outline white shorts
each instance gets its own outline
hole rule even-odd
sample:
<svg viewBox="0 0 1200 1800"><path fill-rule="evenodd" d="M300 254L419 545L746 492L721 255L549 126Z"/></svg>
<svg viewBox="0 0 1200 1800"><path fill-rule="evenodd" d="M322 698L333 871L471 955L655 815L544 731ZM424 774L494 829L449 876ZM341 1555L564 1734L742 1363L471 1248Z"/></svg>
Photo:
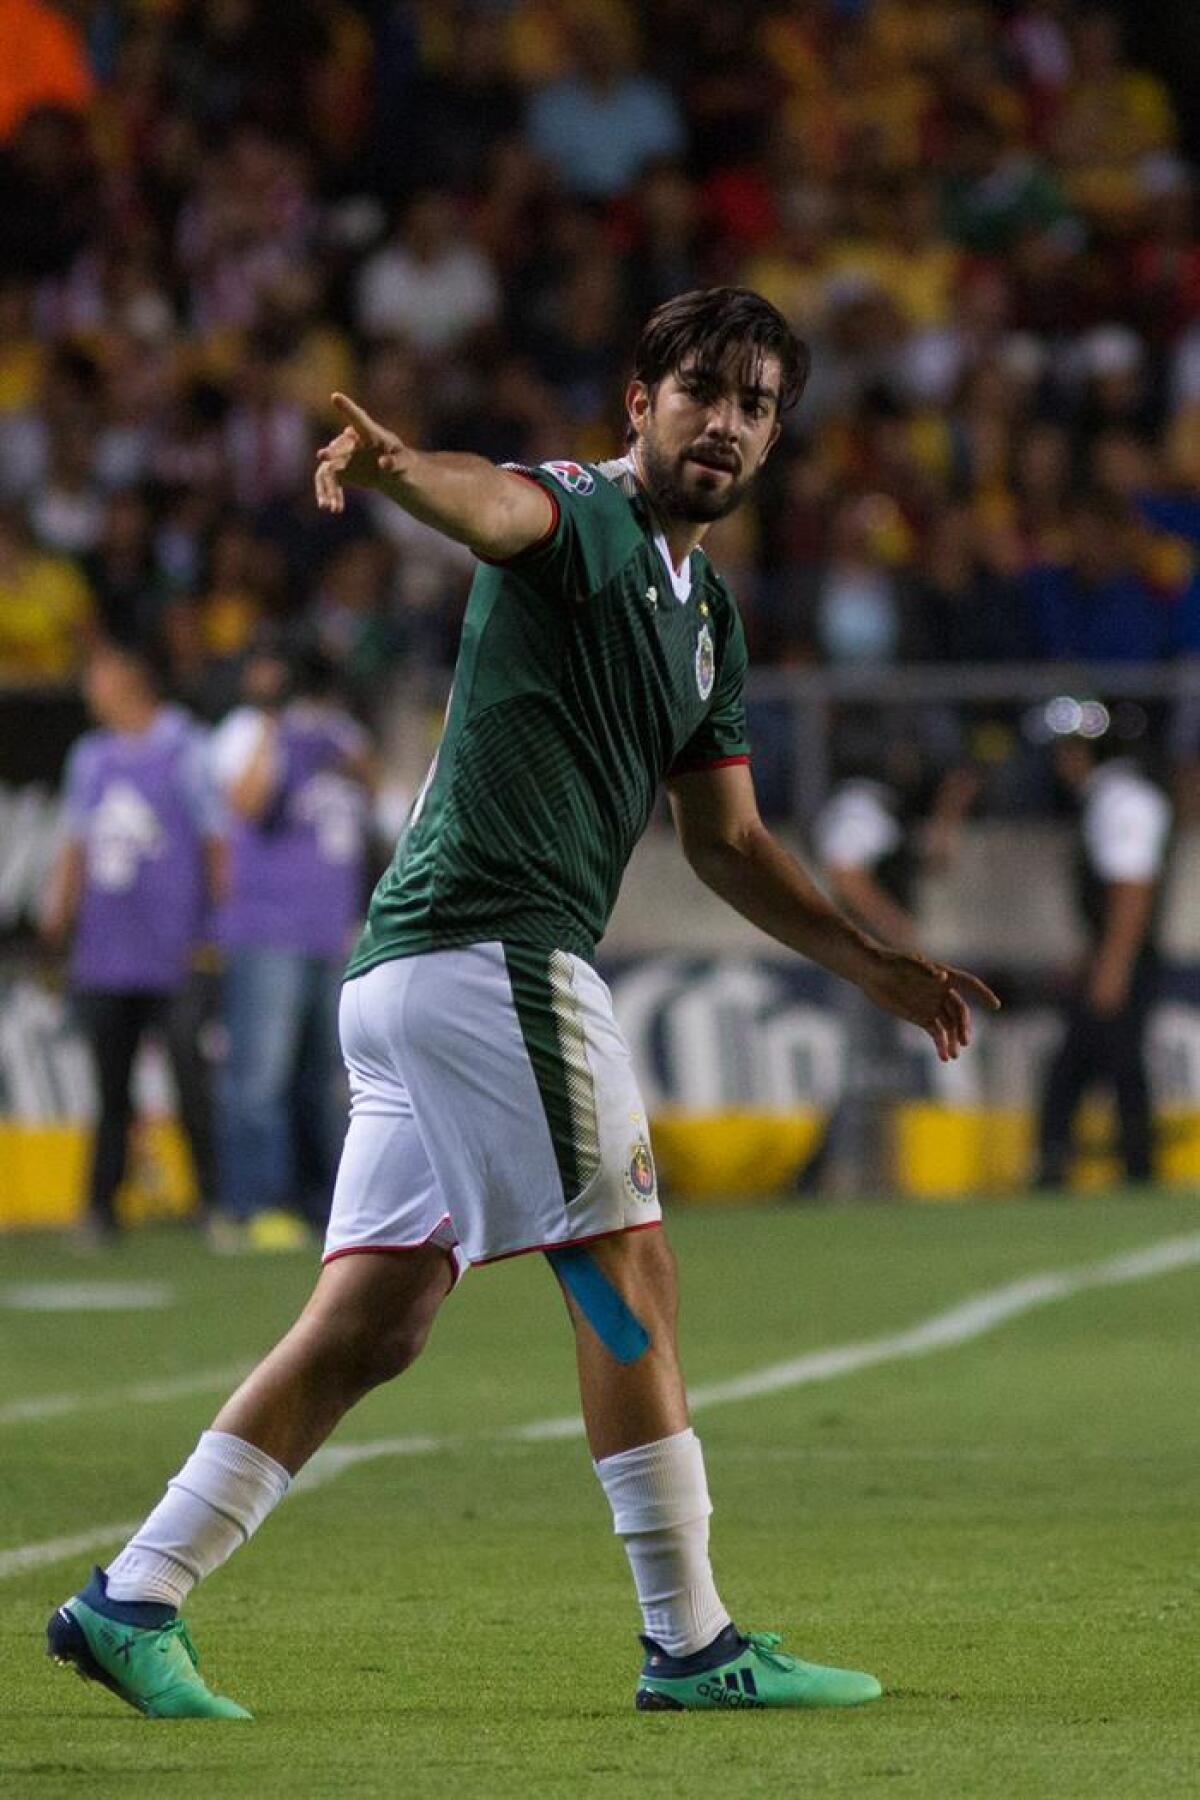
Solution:
<svg viewBox="0 0 1200 1800"><path fill-rule="evenodd" d="M324 1260L362 1250L403 1250L431 1242L451 1251L457 1267L657 1224L661 1216L646 1117L627 1046L613 1018L610 992L591 966L572 955L492 942L391 960L344 984L339 1030L351 1088L350 1121L332 1202Z"/></svg>

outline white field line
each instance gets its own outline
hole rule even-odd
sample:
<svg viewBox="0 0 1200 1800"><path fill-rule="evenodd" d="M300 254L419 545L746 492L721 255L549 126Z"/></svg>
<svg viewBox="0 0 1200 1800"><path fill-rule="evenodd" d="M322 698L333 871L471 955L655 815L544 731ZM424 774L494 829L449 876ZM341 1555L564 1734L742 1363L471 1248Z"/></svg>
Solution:
<svg viewBox="0 0 1200 1800"><path fill-rule="evenodd" d="M874 1339L831 1348L771 1365L730 1380L698 1386L689 1392L694 1411L834 1379L867 1367L916 1357L978 1339L1012 1318L1091 1289L1119 1286L1200 1264L1199 1232L1163 1240L1096 1262L1028 1276L970 1298L903 1331ZM385 1457L434 1454L469 1445L543 1442L582 1436L582 1421L574 1415L531 1422L480 1438L412 1436L330 1446L318 1452L293 1485L296 1492L311 1491L361 1463ZM125 1540L140 1521L111 1525L0 1552L0 1580Z"/></svg>
<svg viewBox="0 0 1200 1800"><path fill-rule="evenodd" d="M152 1404L212 1391L222 1391L240 1382L253 1365L250 1361L217 1369L209 1369L175 1377L146 1381L93 1394L63 1394L35 1397L0 1405L0 1426L45 1420L93 1410L116 1409L131 1404Z"/></svg>

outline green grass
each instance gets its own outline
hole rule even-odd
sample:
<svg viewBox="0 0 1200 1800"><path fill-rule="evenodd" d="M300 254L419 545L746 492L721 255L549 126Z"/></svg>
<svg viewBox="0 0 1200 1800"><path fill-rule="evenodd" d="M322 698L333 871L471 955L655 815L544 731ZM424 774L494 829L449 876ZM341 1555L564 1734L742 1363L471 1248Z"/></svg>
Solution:
<svg viewBox="0 0 1200 1800"><path fill-rule="evenodd" d="M253 1726L150 1725L43 1659L44 1617L86 1573L79 1557L0 1581L0 1789L6 1796L131 1793L160 1780L182 1795L574 1796L817 1795L936 1799L1195 1795L1200 1758L1195 1682L1200 1582L1195 1558L1200 1268L1082 1293L1032 1312L969 1344L699 1414L715 1500L714 1545L720 1588L742 1622L781 1628L804 1655L875 1669L890 1691L882 1704L847 1714L638 1716L631 1709L637 1619L623 1559L581 1442L504 1443L502 1428L574 1409L568 1328L547 1270L533 1259L474 1274L446 1308L423 1363L347 1421L338 1442L429 1432L456 1442L436 1455L379 1458L286 1503L251 1546L193 1597L188 1616L213 1682L256 1710ZM0 1425L0 1551L139 1515L188 1451L221 1393L134 1405L118 1396L127 1383L250 1361L289 1320L312 1275L306 1257L215 1261L180 1234L160 1231L85 1265L43 1239L0 1241L0 1282L113 1278L169 1281L178 1297L170 1311L103 1314L0 1314L0 1407L41 1394L100 1398L61 1418ZM900 1330L967 1296L1036 1270L1080 1264L1200 1226L1200 1200L1116 1198L967 1208L705 1212L671 1220L683 1271L685 1358L694 1383L719 1379L814 1349Z"/></svg>

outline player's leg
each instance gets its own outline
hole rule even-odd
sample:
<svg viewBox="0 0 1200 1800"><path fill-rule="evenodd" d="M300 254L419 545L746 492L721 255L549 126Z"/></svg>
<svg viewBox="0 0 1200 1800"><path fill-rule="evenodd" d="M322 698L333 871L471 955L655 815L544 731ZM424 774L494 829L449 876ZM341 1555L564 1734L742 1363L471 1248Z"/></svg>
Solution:
<svg viewBox="0 0 1200 1800"><path fill-rule="evenodd" d="M208 1215L216 1200L218 1181L212 1095L212 1071L203 1044L209 987L204 976L193 974L161 1008L160 1023L178 1098L180 1120L191 1157L202 1216Z"/></svg>
<svg viewBox="0 0 1200 1800"><path fill-rule="evenodd" d="M877 1698L881 1690L873 1676L805 1663L782 1652L775 1634L741 1633L732 1622L716 1587L708 1551L711 1509L701 1442L690 1427L676 1340L678 1297L674 1256L660 1228L604 1237L586 1246L590 1274L555 1264L575 1329L582 1406L590 1447L628 1557L643 1616L646 1658L636 1697L639 1710L687 1710L717 1707L806 1707L855 1705ZM640 1327L646 1346L636 1355L637 1340L620 1329L626 1314Z"/></svg>
<svg viewBox="0 0 1200 1800"><path fill-rule="evenodd" d="M326 1439L344 1414L368 1392L405 1371L421 1352L441 1303L454 1285L453 1264L444 1249L428 1244L392 1254L350 1254L326 1264L299 1319L219 1411L211 1429L252 1444L293 1476Z"/></svg>
<svg viewBox="0 0 1200 1800"><path fill-rule="evenodd" d="M592 1457L598 1461L688 1430L689 1423L683 1377L677 1349L678 1284L675 1257L663 1226L647 1230L627 1231L598 1239L587 1246L586 1255L645 1330L650 1342L644 1352L631 1362L619 1361L560 1277L574 1329L582 1411Z"/></svg>
<svg viewBox="0 0 1200 1800"><path fill-rule="evenodd" d="M197 1668L177 1613L194 1584L216 1570L249 1539L287 1492L290 1480L349 1408L371 1388L399 1374L419 1354L437 1310L454 1279L446 1252L428 1245L393 1256L363 1254L343 1257L324 1268L303 1315L218 1414L147 1519L116 1559L52 1616L48 1632L50 1654L154 1717L247 1717L244 1709L209 1690Z"/></svg>
<svg viewBox="0 0 1200 1800"><path fill-rule="evenodd" d="M303 1315L220 1412L147 1520L115 1561L54 1615L49 1626L50 1652L151 1716L242 1717L242 1709L210 1693L194 1668L176 1611L196 1581L216 1569L251 1536L286 1492L292 1476L358 1397L408 1366L423 1344L434 1317L454 1278L441 1197L416 1130L403 1081L363 1031L353 982L343 1003L343 1039L351 1077L352 1113L335 1189L325 1267Z"/></svg>
<svg viewBox="0 0 1200 1800"><path fill-rule="evenodd" d="M229 1051L222 1073L219 1148L222 1209L242 1221L281 1210L290 1196L293 1172L288 1096L298 1058L302 1025L304 958L298 953L273 949L245 948L231 952L223 983L223 1008Z"/></svg>
<svg viewBox="0 0 1200 1800"><path fill-rule="evenodd" d="M307 961L303 1029L291 1097L291 1129L293 1134L296 1203L310 1224L324 1231L328 1216L332 1177L336 1169L345 1132L345 1083L337 1029L342 970L340 964L311 956Z"/></svg>
<svg viewBox="0 0 1200 1800"><path fill-rule="evenodd" d="M461 1246L471 1261L484 1262L532 1249L545 1249L575 1317L583 1402L599 1475L627 1549L647 1625L678 1647L699 1645L699 1663L680 1670L655 1639L648 1653L667 1659L659 1675L685 1684L658 1695L666 1706L707 1706L709 1687L728 1697L736 1680L741 1704L848 1704L877 1695L879 1687L870 1677L810 1669L784 1657L751 1669L770 1649L734 1630L715 1590L707 1549L709 1503L701 1448L688 1423L676 1348L674 1263L663 1232L645 1113L628 1049L614 1020L609 992L594 970L574 956L523 946L483 944L382 966L360 981L365 1003L377 987L394 1033L394 1058L405 1067L417 1122ZM746 1698L745 1672L765 1699Z"/></svg>
<svg viewBox="0 0 1200 1800"><path fill-rule="evenodd" d="M1129 1002L1115 1015L1101 1022L1099 1047L1115 1097L1120 1151L1125 1174L1131 1183L1149 1183L1153 1178L1153 1113L1146 1062L1145 1041L1148 1022L1147 994L1136 989Z"/></svg>
<svg viewBox="0 0 1200 1800"><path fill-rule="evenodd" d="M1068 1011L1063 1037L1047 1071L1039 1127L1039 1152L1036 1179L1038 1187L1061 1188L1069 1175L1073 1121L1084 1092L1095 1073L1092 1023L1081 1001L1075 1001Z"/></svg>
<svg viewBox="0 0 1200 1800"><path fill-rule="evenodd" d="M77 995L76 1008L91 1054L97 1082L99 1106L91 1160L85 1228L100 1239L116 1232L115 1199L125 1172L132 1115L131 1083L134 1060L145 1023L147 996L133 993L92 991Z"/></svg>

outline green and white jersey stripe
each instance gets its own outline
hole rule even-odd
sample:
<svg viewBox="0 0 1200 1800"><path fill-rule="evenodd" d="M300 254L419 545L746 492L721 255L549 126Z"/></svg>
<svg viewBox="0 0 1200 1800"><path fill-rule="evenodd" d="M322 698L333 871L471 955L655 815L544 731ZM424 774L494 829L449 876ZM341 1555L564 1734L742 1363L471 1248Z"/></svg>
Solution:
<svg viewBox="0 0 1200 1800"><path fill-rule="evenodd" d="M584 1015L575 987L574 965L568 953L510 944L505 946L505 960L523 1039L541 1098L567 1203L583 1195L602 1166L595 1088L588 1060Z"/></svg>

